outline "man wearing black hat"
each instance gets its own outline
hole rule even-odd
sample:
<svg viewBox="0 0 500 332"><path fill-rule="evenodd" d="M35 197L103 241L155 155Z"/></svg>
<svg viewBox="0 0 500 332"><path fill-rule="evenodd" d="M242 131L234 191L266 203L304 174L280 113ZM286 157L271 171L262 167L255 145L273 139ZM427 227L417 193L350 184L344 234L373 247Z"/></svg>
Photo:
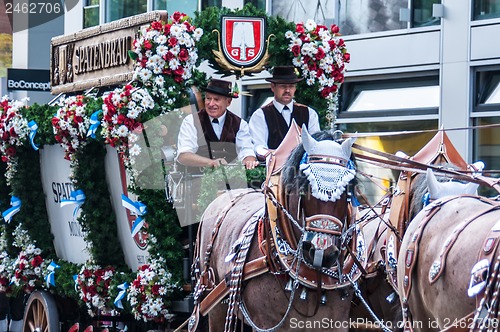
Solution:
<svg viewBox="0 0 500 332"><path fill-rule="evenodd" d="M205 107L197 113L188 115L182 122L178 137L177 161L185 166L196 167L217 167L232 162L237 159L241 160L247 169L254 169L258 164L253 149L248 123L227 109L233 98L238 97L232 93L232 82L218 79L211 79L205 90Z"/></svg>
<svg viewBox="0 0 500 332"><path fill-rule="evenodd" d="M255 149L258 153L259 157L263 156L261 151L266 151L270 149L276 149L282 141L288 131L293 118L298 126L302 128L302 124L306 124L308 131L312 134L320 130L318 114L311 108L305 105L295 103L293 99L296 89L296 83L303 79L296 76L294 66L275 66L273 72L273 77L265 80L271 82L271 89L274 95L274 100L270 103L256 110L252 115L249 121L250 132Z"/></svg>

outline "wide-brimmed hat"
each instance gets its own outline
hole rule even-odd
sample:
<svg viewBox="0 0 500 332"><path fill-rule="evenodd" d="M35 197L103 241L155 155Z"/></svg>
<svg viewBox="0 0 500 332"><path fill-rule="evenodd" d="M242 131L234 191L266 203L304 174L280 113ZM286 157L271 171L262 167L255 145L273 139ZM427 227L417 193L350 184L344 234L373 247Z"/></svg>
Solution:
<svg viewBox="0 0 500 332"><path fill-rule="evenodd" d="M220 95L233 98L238 98L237 94L233 93L232 88L232 82L224 80L218 79L211 79L206 87L202 87L201 89L206 92L209 92Z"/></svg>
<svg viewBox="0 0 500 332"><path fill-rule="evenodd" d="M296 74L293 66L275 66L273 69L273 74L272 78L266 78L266 82L267 81L274 83L279 83L284 84L291 83L295 83L299 82L303 80L303 78L299 78Z"/></svg>

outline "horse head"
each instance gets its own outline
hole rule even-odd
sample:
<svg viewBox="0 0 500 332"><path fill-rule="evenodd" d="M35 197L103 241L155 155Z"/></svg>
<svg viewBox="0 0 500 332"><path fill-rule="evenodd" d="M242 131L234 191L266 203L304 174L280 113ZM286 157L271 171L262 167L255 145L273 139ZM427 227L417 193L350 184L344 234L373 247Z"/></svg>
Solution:
<svg viewBox="0 0 500 332"><path fill-rule="evenodd" d="M312 137L304 126L302 130L302 143L293 152L284 168L282 182L284 188L286 207L296 219L299 225L295 229L299 251L301 251L303 262L315 269L331 268L338 261L349 224L348 211L348 186L355 177L354 164L351 159L351 149L355 138L350 138L340 142L335 137L337 133L321 132Z"/></svg>
<svg viewBox="0 0 500 332"><path fill-rule="evenodd" d="M476 195L479 184L468 182L464 183L457 181L453 181L448 177L436 177L432 169L428 168L425 174L421 174L416 177L414 185L411 190L411 195L410 220L421 210L432 201L440 199L447 196L464 195ZM454 170L458 167L451 164L442 167ZM481 168L479 172L483 169Z"/></svg>

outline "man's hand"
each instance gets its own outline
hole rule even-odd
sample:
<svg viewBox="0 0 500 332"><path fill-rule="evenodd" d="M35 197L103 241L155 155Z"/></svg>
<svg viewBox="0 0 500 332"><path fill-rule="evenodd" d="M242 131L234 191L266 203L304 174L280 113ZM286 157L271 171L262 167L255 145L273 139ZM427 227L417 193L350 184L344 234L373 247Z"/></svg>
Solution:
<svg viewBox="0 0 500 332"><path fill-rule="evenodd" d="M227 161L223 158L220 158L216 159L210 160L208 166L216 168L221 166L222 165L227 165Z"/></svg>
<svg viewBox="0 0 500 332"><path fill-rule="evenodd" d="M243 159L243 164L245 165L246 169L254 169L257 165L258 167L259 163L255 157L251 156L248 156Z"/></svg>

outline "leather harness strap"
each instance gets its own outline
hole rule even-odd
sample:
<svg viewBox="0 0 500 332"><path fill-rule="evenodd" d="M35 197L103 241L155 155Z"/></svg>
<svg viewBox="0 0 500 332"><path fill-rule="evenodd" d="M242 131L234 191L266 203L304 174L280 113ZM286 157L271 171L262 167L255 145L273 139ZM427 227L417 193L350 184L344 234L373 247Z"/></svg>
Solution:
<svg viewBox="0 0 500 332"><path fill-rule="evenodd" d="M227 274L225 279L220 282L201 302L199 312L204 316L226 296L229 292L230 287L229 282L230 273ZM269 266L268 266L266 257L260 257L249 262L245 263L243 270L243 280L245 281L263 274L269 271Z"/></svg>

